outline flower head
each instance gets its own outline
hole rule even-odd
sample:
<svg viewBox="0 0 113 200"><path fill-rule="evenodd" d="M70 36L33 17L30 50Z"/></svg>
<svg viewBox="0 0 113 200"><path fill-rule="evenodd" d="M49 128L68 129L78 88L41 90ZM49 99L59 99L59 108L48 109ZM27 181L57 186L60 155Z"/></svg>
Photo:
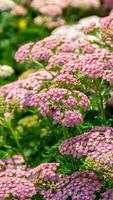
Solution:
<svg viewBox="0 0 113 200"><path fill-rule="evenodd" d="M5 171L1 172L0 173L0 198L2 199L6 198L11 197L19 198L23 200L27 197L31 197L36 194L36 190L35 186L28 178L30 175L30 173L25 171L21 169L6 169Z"/></svg>
<svg viewBox="0 0 113 200"><path fill-rule="evenodd" d="M29 43L25 44L19 48L15 55L15 58L17 62L23 62L29 59L29 56L31 48L33 44L34 43Z"/></svg>
<svg viewBox="0 0 113 200"><path fill-rule="evenodd" d="M37 103L34 103L38 109L41 115L44 116L49 115L53 118L55 123L58 123L69 127L69 126L73 127L76 124L80 123L82 120L82 116L79 111L75 110L79 107L80 107L83 109L87 109L89 105L89 101L86 95L81 92L77 91L73 91L73 92L70 90L62 88L53 88L47 91L48 92L39 93L34 100ZM34 96L35 98L35 95ZM33 104L33 101L32 102Z"/></svg>
<svg viewBox="0 0 113 200"><path fill-rule="evenodd" d="M72 155L75 157L84 157L91 156L94 160L98 160L100 156L101 158L103 153L105 155L111 151L111 155L113 152L113 142L112 144L113 136L113 128L109 127L95 127L88 132L83 134L69 139L65 141L61 144L60 148L59 148L61 153L65 155Z"/></svg>
<svg viewBox="0 0 113 200"><path fill-rule="evenodd" d="M96 196L95 193L96 191L100 190L101 186L101 185L98 180L97 176L92 172L75 172L68 176L66 176L57 181L55 187L44 192L44 198L47 200L53 200L51 199L57 200L64 199L62 200L67 200L69 197L74 200L74 199L83 200L87 200L89 199L94 200Z"/></svg>
<svg viewBox="0 0 113 200"><path fill-rule="evenodd" d="M109 200L107 199L112 200L113 194L113 189L108 189L107 191L102 194L101 195L101 200Z"/></svg>

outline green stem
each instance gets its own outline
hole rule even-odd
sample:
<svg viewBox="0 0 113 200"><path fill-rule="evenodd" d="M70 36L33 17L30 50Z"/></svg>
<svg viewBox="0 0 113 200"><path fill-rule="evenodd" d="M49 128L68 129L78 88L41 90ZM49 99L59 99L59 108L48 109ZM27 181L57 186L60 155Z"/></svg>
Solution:
<svg viewBox="0 0 113 200"><path fill-rule="evenodd" d="M63 131L64 137L65 140L69 138L70 136L69 135L68 128L63 127ZM71 161L73 171L77 170L76 169L76 166L75 161L73 157L70 157L70 163Z"/></svg>
<svg viewBox="0 0 113 200"><path fill-rule="evenodd" d="M32 61L40 67L40 68L44 68L47 72L51 74L52 78L56 78L55 77L52 72L47 69L43 64L37 61Z"/></svg>
<svg viewBox="0 0 113 200"><path fill-rule="evenodd" d="M19 141L17 136L17 132L13 130L10 120L9 122L7 119L6 124L8 129L9 129L12 136L15 141L17 147L20 153L24 159L24 160L27 166L26 156L25 158L25 156L21 145Z"/></svg>
<svg viewBox="0 0 113 200"><path fill-rule="evenodd" d="M101 91L100 93L100 110L102 118L102 122L105 124L106 124L106 120L105 111L103 105L103 96L101 95Z"/></svg>
<svg viewBox="0 0 113 200"><path fill-rule="evenodd" d="M12 157L11 159L15 168L16 168L16 164L14 158Z"/></svg>
<svg viewBox="0 0 113 200"><path fill-rule="evenodd" d="M43 68L44 67L43 64L37 61L32 60L34 61L32 62L36 64L40 67Z"/></svg>
<svg viewBox="0 0 113 200"><path fill-rule="evenodd" d="M3 137L5 142L7 141L7 133L8 132L4 131L3 126L0 127L0 132Z"/></svg>
<svg viewBox="0 0 113 200"><path fill-rule="evenodd" d="M63 126L63 130L64 138L65 140L69 138L69 136L68 129L64 127Z"/></svg>
<svg viewBox="0 0 113 200"><path fill-rule="evenodd" d="M101 83L97 81L96 84L96 91L100 101L98 104L98 108L100 117L101 117L101 121L102 125L106 125L106 121L105 110L103 104L104 106L104 99L102 93L103 89L102 91Z"/></svg>
<svg viewBox="0 0 113 200"><path fill-rule="evenodd" d="M81 133L80 124L76 125L75 129L76 127L76 132L77 134L75 135L80 135Z"/></svg>

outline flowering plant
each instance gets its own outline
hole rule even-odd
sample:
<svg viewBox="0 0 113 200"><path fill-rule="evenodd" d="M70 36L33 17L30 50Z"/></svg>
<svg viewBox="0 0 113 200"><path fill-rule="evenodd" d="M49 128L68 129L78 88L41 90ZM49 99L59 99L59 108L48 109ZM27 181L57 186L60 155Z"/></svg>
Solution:
<svg viewBox="0 0 113 200"><path fill-rule="evenodd" d="M37 71L29 75L24 79L15 81L0 87L0 110L0 127L2 139L8 144L4 147L11 150L10 155L10 159L7 158L0 161L0 196L2 199L11 198L17 198L22 200L36 196L36 198L42 198L46 200L83 200L81 199L90 200L100 199L103 200L112 200L113 188L112 189L113 177L113 125L112 114L108 109L107 100L112 89L113 79L113 43L113 23L113 12L108 16L101 19L98 26L92 23L83 29L85 33L95 34L100 40L92 42L84 40L79 40L76 48L71 39L64 36L50 36L35 43L31 42L20 47L17 51L15 57L16 61L22 63L26 62L37 67ZM30 167L30 158L34 162L34 157L36 160L35 167ZM28 145L25 139L29 134L31 137ZM17 153L21 155L12 156ZM28 149L25 148L29 145ZM12 144L10 141L12 138Z"/></svg>

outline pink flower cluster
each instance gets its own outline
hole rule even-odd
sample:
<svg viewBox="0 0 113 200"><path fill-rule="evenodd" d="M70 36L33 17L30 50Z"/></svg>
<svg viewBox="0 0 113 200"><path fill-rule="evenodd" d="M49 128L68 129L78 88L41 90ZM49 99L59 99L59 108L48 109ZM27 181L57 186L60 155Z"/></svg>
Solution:
<svg viewBox="0 0 113 200"><path fill-rule="evenodd" d="M76 60L74 54L73 55L74 49L73 44L71 40L65 37L57 36L50 36L40 41L33 45L29 53L29 58L31 58L31 60L36 60L40 61L44 60L49 62L48 63L46 67L47 70L57 70L56 66L57 68L58 66L58 72L55 71L55 76L53 76L54 78L53 83L58 83L65 84L76 85L77 81L76 77L67 70L67 73L63 72L63 69L60 73L61 66L63 65L63 68L70 60L73 61L75 63L74 61ZM39 109L40 110L42 115L44 115L51 112L51 114L57 123L60 122L63 117L63 113L62 113L60 108L57 108L54 112L52 111L47 107L48 112L47 110L45 113L43 106L40 106L42 104L44 105L46 105L44 101L44 104L43 104L43 100L45 97L43 99L43 95L41 93L42 98L40 100L41 103L40 105L38 105ZM79 113L79 112L74 111L74 113L71 109L70 116L70 121L73 119L75 122L76 118L78 122L82 120L81 116ZM37 104L38 104L38 100L38 96L39 95L35 94L30 96L33 96L30 98L29 105L33 106ZM17 52L15 57L17 61L20 60L18 57L19 56L21 51L23 51L24 47L20 47L20 48ZM64 119L64 124L65 124L68 118L66 117L69 116L69 112L67 111L64 116L65 120ZM25 57L21 57L21 61L23 61ZM77 119L77 114L79 116ZM47 95L49 94L47 91ZM74 116L76 116L75 118L74 120ZM46 106L45 108L46 111Z"/></svg>
<svg viewBox="0 0 113 200"><path fill-rule="evenodd" d="M27 166L25 166L25 162L22 156L20 155L15 155L9 159L1 160L0 161L0 171L4 170L3 171L6 169L18 169L19 168L23 169Z"/></svg>
<svg viewBox="0 0 113 200"><path fill-rule="evenodd" d="M19 105L20 108L24 108L27 107L30 96L34 95L33 94L33 92L30 92L30 91L23 88L13 88L8 94L6 97L6 101L5 99L7 106L8 104L8 107L12 105L17 103L17 107Z"/></svg>
<svg viewBox="0 0 113 200"><path fill-rule="evenodd" d="M17 155L17 156L12 157L11 159L5 160L1 160L0 162L0 166L2 166L2 168L0 168L0 199L10 198L12 197L17 198L21 200L24 200L44 191L47 187L50 188L50 180L53 184L53 181L59 181L57 180L61 177L59 173L56 172L59 165L59 163L45 163L38 166L34 168L30 169L26 168L28 167L23 168L23 160L22 157ZM22 167L20 167L20 163L21 165Z"/></svg>
<svg viewBox="0 0 113 200"><path fill-rule="evenodd" d="M58 163L44 163L32 169L31 170L31 177L34 183L37 185L38 191L42 192L43 190L47 190L46 189L51 187L50 185L52 184L49 184L55 182L59 180L60 177L61 179L61 173L60 175L57 171L60 164Z"/></svg>
<svg viewBox="0 0 113 200"><path fill-rule="evenodd" d="M99 155L98 156L95 161L93 158L94 165L93 163L93 169L98 170L96 171L100 171L104 173L105 172L107 177L113 177L112 169L113 163L113 152L112 151L108 151L108 152L104 154L105 153L103 153Z"/></svg>
<svg viewBox="0 0 113 200"><path fill-rule="evenodd" d="M73 85L73 86L77 84L77 80L72 74L66 73L65 74L61 74L57 76L54 80L55 82L63 84L72 85Z"/></svg>
<svg viewBox="0 0 113 200"><path fill-rule="evenodd" d="M28 44L24 44L24 45L20 47L15 56L17 62L20 62L25 60L29 60L30 58L29 57L29 53L32 47L33 43L26 43Z"/></svg>
<svg viewBox="0 0 113 200"><path fill-rule="evenodd" d="M84 76L95 79L100 78L101 78L108 81L111 85L113 82L113 53L108 51L108 50L100 48L96 48L94 49L91 45L89 46L88 47L88 42L83 42L85 43L79 43L79 48L84 54L79 56L72 60L71 60L62 66L61 72L64 74L66 73L71 74L75 74L78 72L80 72L82 76ZM86 43L87 45L85 45Z"/></svg>
<svg viewBox="0 0 113 200"><path fill-rule="evenodd" d="M108 189L107 191L102 194L101 195L101 200L112 200L113 198L113 189Z"/></svg>
<svg viewBox="0 0 113 200"><path fill-rule="evenodd" d="M64 8L70 7L81 8L87 8L92 7L97 8L101 5L100 4L99 0L97 0L94 2L92 2L88 0L84 0L81 2L78 0L47 0L49 1L42 0L40 3L40 0L33 0L31 4L31 5L34 9L39 11L41 14L54 17L58 16L62 14Z"/></svg>
<svg viewBox="0 0 113 200"><path fill-rule="evenodd" d="M24 161L23 160L21 156L17 155L7 160L1 160L0 163L0 167L2 166L2 168L0 168L0 197L2 199L14 197L19 199L24 200L33 196L37 194L42 194L45 200L62 200L60 199L67 200L69 197L73 200L77 199L78 200L89 200L89 199L93 200L97 197L95 193L100 190L102 186L97 176L94 172L82 171L84 172L75 172L69 175L65 175L58 172L59 163L44 163L36 167L31 169L26 167L23 168ZM112 197L113 189L109 189L109 190L101 194L100 198L101 200L105 200L109 199L112 200ZM108 127L95 127L92 131L92 132L98 130L102 132L105 131L109 133L110 135L110 131L113 131L112 128ZM20 167L20 163L21 165L23 167Z"/></svg>
<svg viewBox="0 0 113 200"><path fill-rule="evenodd" d="M83 33L89 33L95 30L96 26L96 24L97 23L93 22L91 23L86 26L85 27L83 31L85 32Z"/></svg>
<svg viewBox="0 0 113 200"><path fill-rule="evenodd" d="M51 189L48 190L44 192L44 198L47 200L66 200L69 198L71 198L73 200L77 199L78 200L90 200L88 199L94 200L96 197L95 192L99 191L101 189L101 185L98 180L98 177L92 172L76 172L70 175L60 179L60 180L56 182L55 188Z"/></svg>
<svg viewBox="0 0 113 200"><path fill-rule="evenodd" d="M58 163L44 163L32 169L31 171L33 175L39 175L39 177L42 176L40 177L44 177L46 176L46 172L45 175L45 176L43 174L44 170L48 170L49 172L49 170L53 172L57 172L56 171L60 164Z"/></svg>
<svg viewBox="0 0 113 200"><path fill-rule="evenodd" d="M21 169L7 169L4 171L0 172L0 198L3 199L10 197L14 197L23 200L27 197L31 197L37 193L35 185L27 178L30 176L30 173Z"/></svg>
<svg viewBox="0 0 113 200"><path fill-rule="evenodd" d="M51 74L45 70L44 70L31 74L27 79L23 80L16 81L13 83L6 86L1 87L0 92L2 96L5 96L5 101L7 106L10 107L17 101L18 104L21 109L29 106L36 107L39 111L42 116L50 115L53 118L54 122L63 125L63 126L72 127L76 124L80 123L83 119L81 113L76 109L81 108L85 111L87 109L89 105L89 101L87 96L83 93L79 91L74 90L72 91L67 89L61 88L56 88L48 89L46 92L40 91L43 87L46 81L51 80L52 78L52 74ZM69 77L68 74L63 75L65 74L57 76L52 83L57 82L75 85L76 83L76 78L69 74Z"/></svg>
<svg viewBox="0 0 113 200"><path fill-rule="evenodd" d="M62 126L72 127L76 124L81 122L82 120L82 116L79 111L75 110L76 109L80 107L83 109L87 109L89 105L89 101L86 95L79 91L74 91L72 92L71 90L60 88L51 88L53 89L49 89L47 92L39 93L38 95L34 95L34 98L31 98L29 102L29 106L37 106L38 109L41 115L44 116L48 115L52 116L55 123L58 123L64 125Z"/></svg>
<svg viewBox="0 0 113 200"><path fill-rule="evenodd" d="M74 200L76 198L82 200L85 196L85 200L92 199L92 200L96 198L95 192L99 191L101 189L101 185L99 181L97 176L92 172L77 172L73 173L70 175L64 175L58 172L59 163L44 163L32 169L23 169L19 167L15 168L9 167L0 170L0 199L10 198L12 197L17 198L21 200L26 200L24 199L29 198L37 194L41 194L43 195L45 200L60 200L62 199L67 200L69 196L70 197ZM20 159L20 161L22 161L18 156L14 157L15 161ZM7 162L6 159L5 162ZM1 164L2 160L0 163Z"/></svg>
<svg viewBox="0 0 113 200"><path fill-rule="evenodd" d="M9 107L11 105L13 101L17 101L19 103L19 107L22 108L26 107L28 104L29 99L36 93L44 86L45 82L52 79L52 74L51 74L45 70L40 70L28 76L28 78L23 80L18 80L10 84L5 85L0 88L0 96L4 96L5 98L6 103Z"/></svg>
<svg viewBox="0 0 113 200"><path fill-rule="evenodd" d="M101 78L108 81L111 85L113 82L113 53L106 49L97 47L97 46L92 45L89 41L83 40L79 40L78 43L78 48L75 50L74 47L73 42L68 38L60 36L50 36L36 43L31 45L27 44L21 47L20 48L17 52L15 57L17 61L23 61L27 60L32 61L46 61L47 63L46 69L53 71L57 71L57 76L56 81L59 81L68 84L68 81L71 85L72 84L76 82L74 78L78 71L82 76L86 76L88 77L98 79L96 78ZM76 55L76 50L81 52L83 54L78 56Z"/></svg>
<svg viewBox="0 0 113 200"><path fill-rule="evenodd" d="M73 44L71 40L71 39L61 36L50 36L42 40L35 43L36 44L29 43L24 45L19 48L15 56L16 61L21 62L28 60L33 61L31 60L44 61L48 61L51 56L54 55L54 52L58 53L63 52L73 52L74 50Z"/></svg>
<svg viewBox="0 0 113 200"><path fill-rule="evenodd" d="M90 130L90 131L78 136L66 140L61 144L59 149L62 154L67 155L73 155L73 156L78 158L82 157L86 157L88 156L93 158L96 162L100 164L102 163L102 167L105 169L112 167L113 163L113 142L112 144L113 136L113 128L111 127L96 127ZM107 155L107 159L105 162L104 160Z"/></svg>
<svg viewBox="0 0 113 200"><path fill-rule="evenodd" d="M92 78L97 78L102 77L103 79L107 79L108 81L108 78L111 84L113 82L112 78L110 80L110 76L111 78L112 74L111 72L111 77L109 72L109 78L105 76L105 72L107 75L110 70L112 72L113 64L113 53L111 53L108 51L104 49L96 49L94 53L90 54L86 54L79 59L79 67L80 71L84 74L82 75L88 76Z"/></svg>
<svg viewBox="0 0 113 200"><path fill-rule="evenodd" d="M65 52L61 52L59 53L54 55L49 59L48 64L48 66L51 70L53 67L53 69L57 67L58 66L62 66L74 58L74 54L70 53L69 51L69 53Z"/></svg>
<svg viewBox="0 0 113 200"><path fill-rule="evenodd" d="M95 48L89 41L85 40L78 40L77 48L84 54L88 54L87 53L89 54L94 52L95 50Z"/></svg>
<svg viewBox="0 0 113 200"><path fill-rule="evenodd" d="M41 13L45 15L48 15L54 17L62 14L63 9L67 7L68 6L70 1L68 0L48 0L47 2L44 0L42 0L40 3L40 0L33 0L31 4L32 7L37 10Z"/></svg>
<svg viewBox="0 0 113 200"><path fill-rule="evenodd" d="M11 13L10 11L11 15L16 16L26 16L28 12L26 8L20 5L16 5L11 11Z"/></svg>

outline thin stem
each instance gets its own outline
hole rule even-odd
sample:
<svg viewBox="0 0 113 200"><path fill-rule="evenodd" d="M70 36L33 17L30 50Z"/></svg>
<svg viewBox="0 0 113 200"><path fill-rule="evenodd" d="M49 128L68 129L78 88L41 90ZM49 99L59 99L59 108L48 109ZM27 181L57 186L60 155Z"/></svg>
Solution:
<svg viewBox="0 0 113 200"><path fill-rule="evenodd" d="M5 130L5 133L2 125L0 128L0 132L3 137L5 142L7 141L7 132Z"/></svg>
<svg viewBox="0 0 113 200"><path fill-rule="evenodd" d="M63 129L64 139L68 139L69 137L69 133L67 128L65 127L63 127Z"/></svg>
<svg viewBox="0 0 113 200"><path fill-rule="evenodd" d="M75 129L76 127L76 131L77 135L80 135L81 134L80 125L76 125Z"/></svg>
<svg viewBox="0 0 113 200"><path fill-rule="evenodd" d="M106 125L106 120L105 111L103 105L103 97L101 93L101 90L100 93L100 108L102 119L102 120Z"/></svg>
<svg viewBox="0 0 113 200"><path fill-rule="evenodd" d="M106 119L104 105L103 107L104 103L104 99L102 93L103 89L102 91L101 83L97 81L96 82L96 91L100 101L98 104L98 109L100 113L99 113L101 117L101 123L105 125L106 123Z"/></svg>
<svg viewBox="0 0 113 200"><path fill-rule="evenodd" d="M69 128L63 127L63 131L64 137L65 140L69 138L69 134L68 129ZM73 157L70 157L70 159L72 166L74 172L76 170L76 166L74 165L76 165L75 162L75 161Z"/></svg>
<svg viewBox="0 0 113 200"><path fill-rule="evenodd" d="M47 69L43 64L37 61L32 61L39 66L39 67L44 68L47 72L51 74L52 78L56 78L55 77L52 72Z"/></svg>
<svg viewBox="0 0 113 200"><path fill-rule="evenodd" d="M16 168L16 164L14 158L12 157L11 159L15 168Z"/></svg>
<svg viewBox="0 0 113 200"><path fill-rule="evenodd" d="M33 63L37 64L39 67L43 68L45 66L43 64L37 61L33 60Z"/></svg>
<svg viewBox="0 0 113 200"><path fill-rule="evenodd" d="M17 132L13 130L12 126L10 121L6 120L6 124L8 129L9 129L12 136L15 141L15 142L20 153L24 159L24 160L27 166L27 163L25 155L24 155L22 147L19 141L17 136Z"/></svg>

